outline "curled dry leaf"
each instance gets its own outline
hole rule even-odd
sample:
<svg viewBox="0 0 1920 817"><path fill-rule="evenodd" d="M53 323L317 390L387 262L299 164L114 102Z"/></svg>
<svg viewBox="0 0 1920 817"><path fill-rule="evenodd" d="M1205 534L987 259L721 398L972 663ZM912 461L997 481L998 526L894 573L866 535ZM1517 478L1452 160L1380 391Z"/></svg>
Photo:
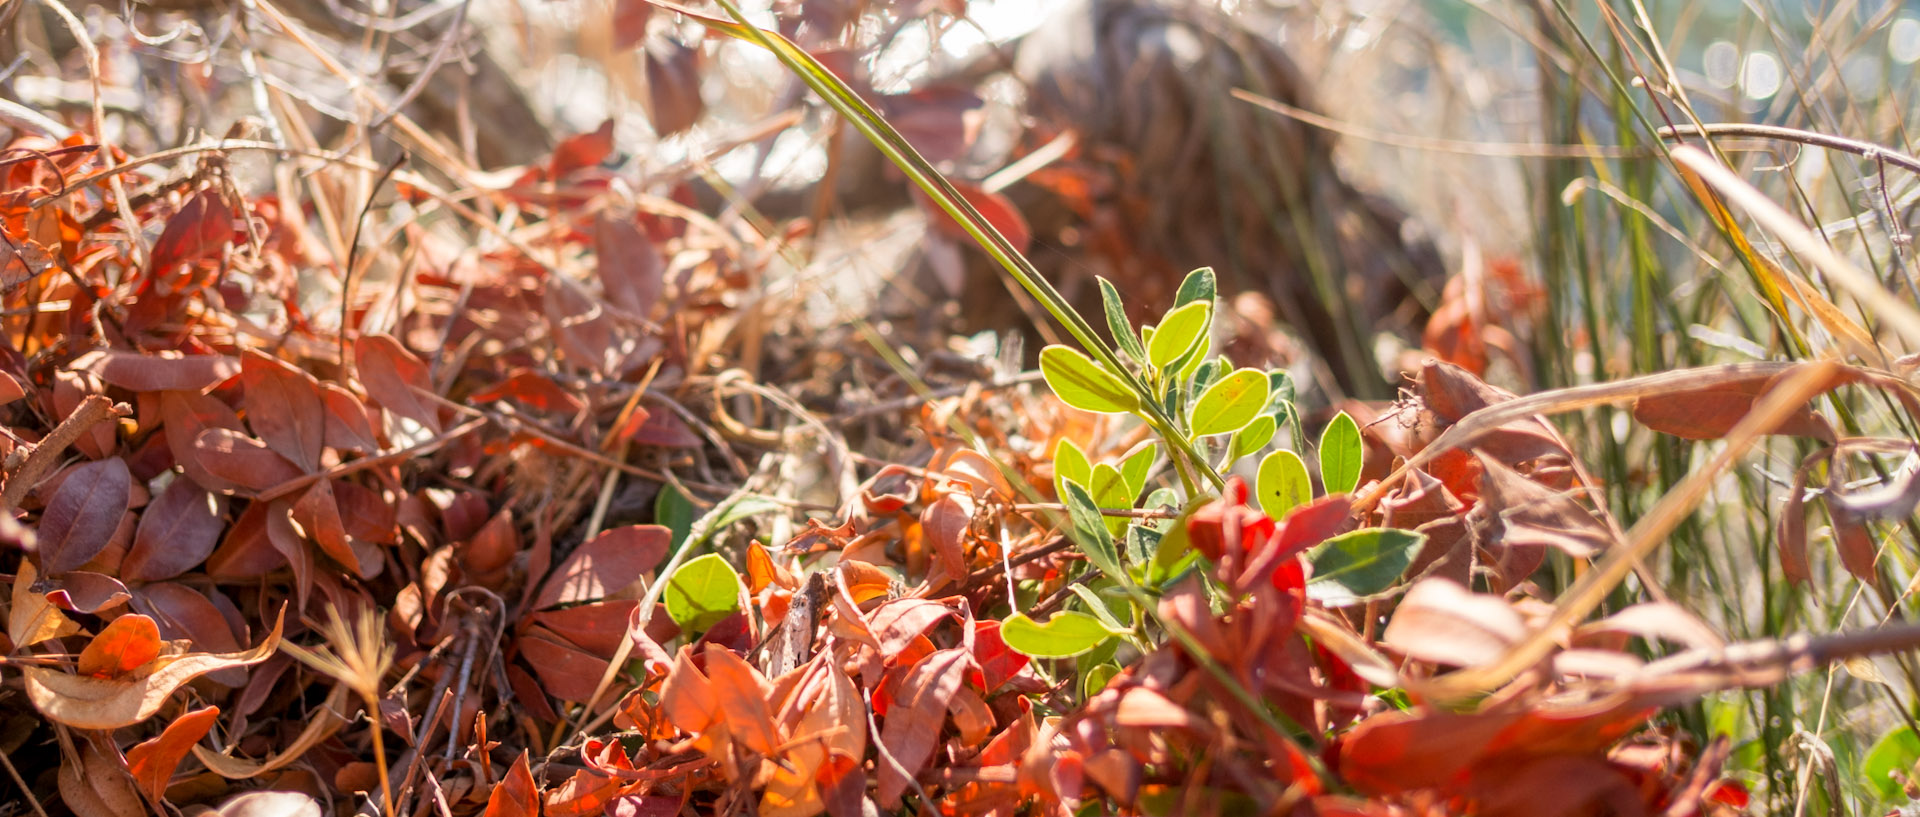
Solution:
<svg viewBox="0 0 1920 817"><path fill-rule="evenodd" d="M129 748L126 753L127 764L136 784L151 802L161 802L167 785L175 770L197 742L210 731L220 713L219 707L205 707L181 715L168 724L161 734Z"/></svg>
<svg viewBox="0 0 1920 817"><path fill-rule="evenodd" d="M263 661L279 648L283 621L277 618L273 630L261 644L249 650L225 654L197 653L160 657L129 673L112 679L70 674L46 667L22 666L28 698L48 718L76 729L115 729L144 721L156 713L180 685L209 672L232 667L249 666Z"/></svg>

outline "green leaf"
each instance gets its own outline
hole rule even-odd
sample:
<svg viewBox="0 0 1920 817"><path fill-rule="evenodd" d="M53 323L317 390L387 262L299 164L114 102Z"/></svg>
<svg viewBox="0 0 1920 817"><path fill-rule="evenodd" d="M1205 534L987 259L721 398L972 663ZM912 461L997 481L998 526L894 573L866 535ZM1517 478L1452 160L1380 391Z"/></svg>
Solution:
<svg viewBox="0 0 1920 817"><path fill-rule="evenodd" d="M1906 799L1904 788L1891 774L1896 771L1907 776L1912 776L1916 762L1920 762L1920 739L1908 725L1901 725L1886 734L1872 746L1863 760L1862 771L1871 787L1882 801L1889 804L1904 803Z"/></svg>
<svg viewBox="0 0 1920 817"><path fill-rule="evenodd" d="M698 547L717 533L723 531L735 523L759 514L785 511L787 506L771 498L754 494L743 494L732 500L719 505L690 525L688 547Z"/></svg>
<svg viewBox="0 0 1920 817"><path fill-rule="evenodd" d="M1211 322L1213 305L1211 300L1193 302L1168 313L1155 329L1147 349L1149 362L1156 368L1164 369L1179 359L1190 350L1205 336Z"/></svg>
<svg viewBox="0 0 1920 817"><path fill-rule="evenodd" d="M1237 432L1233 438L1230 448L1230 462L1257 452L1268 444L1275 434L1277 423L1273 415L1263 413Z"/></svg>
<svg viewBox="0 0 1920 817"><path fill-rule="evenodd" d="M1094 616L1074 611L1056 612L1046 623L1036 623L1024 614L1017 613L1002 621L1000 634L1007 646L1018 652L1034 658L1065 658L1084 653L1117 634Z"/></svg>
<svg viewBox="0 0 1920 817"><path fill-rule="evenodd" d="M1135 523L1129 525L1124 537L1125 549L1129 562L1138 565L1145 565L1152 557L1162 537L1161 531Z"/></svg>
<svg viewBox="0 0 1920 817"><path fill-rule="evenodd" d="M1105 315L1109 330L1121 350L1133 359L1144 362L1146 358L1145 350L1126 319L1123 302L1117 288L1104 277L1096 276L1102 296Z"/></svg>
<svg viewBox="0 0 1920 817"><path fill-rule="evenodd" d="M1192 429L1195 436L1206 436L1237 431L1252 421L1267 404L1269 382L1265 373L1251 368L1244 368L1233 372L1207 388L1195 403L1192 418Z"/></svg>
<svg viewBox="0 0 1920 817"><path fill-rule="evenodd" d="M1054 456L1055 480L1056 495L1064 503L1066 495L1065 482L1071 481L1090 485L1092 476L1092 467L1085 453L1070 439L1062 438L1057 445Z"/></svg>
<svg viewBox="0 0 1920 817"><path fill-rule="evenodd" d="M718 554L706 554L686 562L671 577L663 595L669 616L685 631L690 633L703 631L729 616L738 609L742 584L737 573Z"/></svg>
<svg viewBox="0 0 1920 817"><path fill-rule="evenodd" d="M1129 503L1141 494L1158 453L1157 445L1149 444L1122 460L1120 470L1124 477L1129 492L1128 497Z"/></svg>
<svg viewBox="0 0 1920 817"><path fill-rule="evenodd" d="M1132 411L1138 407L1138 398L1123 382L1084 354L1062 345L1050 345L1042 350L1039 357L1043 377L1058 397L1070 406L1089 411L1108 413L1120 413Z"/></svg>
<svg viewBox="0 0 1920 817"><path fill-rule="evenodd" d="M654 522L668 528L671 533L668 553L675 552L685 544L695 520L697 510L688 498L672 485L662 485L656 497L654 512Z"/></svg>
<svg viewBox="0 0 1920 817"><path fill-rule="evenodd" d="M1293 402L1296 392L1292 377L1286 370L1275 369L1268 372L1271 399L1269 405L1269 411L1279 408L1281 404L1289 404Z"/></svg>
<svg viewBox="0 0 1920 817"><path fill-rule="evenodd" d="M1202 267L1191 271L1185 278L1177 291L1176 300L1176 308L1198 301L1212 302L1216 298L1217 292L1215 271L1210 267Z"/></svg>
<svg viewBox="0 0 1920 817"><path fill-rule="evenodd" d="M1102 510L1122 510L1131 509L1134 496L1120 470L1113 465L1102 463L1094 467L1089 493ZM1107 516L1103 514L1102 518L1110 535L1119 537L1128 521L1127 517Z"/></svg>
<svg viewBox="0 0 1920 817"><path fill-rule="evenodd" d="M1346 412L1341 411L1321 434L1319 457L1323 484L1328 494L1350 493L1357 487L1362 467L1363 446L1358 425Z"/></svg>
<svg viewBox="0 0 1920 817"><path fill-rule="evenodd" d="M1116 545L1096 502L1085 487L1076 482L1067 482L1066 486L1067 494L1065 501L1076 540L1091 563L1105 574L1117 581L1123 581L1125 577L1121 569Z"/></svg>
<svg viewBox="0 0 1920 817"><path fill-rule="evenodd" d="M1309 551L1307 556L1314 569L1308 585L1309 596L1331 607L1354 603L1367 596L1381 592L1392 586L1406 570L1426 538L1424 534L1392 528L1367 528L1335 536Z"/></svg>
<svg viewBox="0 0 1920 817"><path fill-rule="evenodd" d="M1228 369L1228 362L1219 358L1203 361L1193 372L1192 393L1199 394L1207 388Z"/></svg>
<svg viewBox="0 0 1920 817"><path fill-rule="evenodd" d="M1311 500L1312 496L1311 482L1304 462L1295 452L1282 449L1268 454L1259 465L1256 478L1255 492L1259 505L1270 519L1280 521L1294 508Z"/></svg>
<svg viewBox="0 0 1920 817"><path fill-rule="evenodd" d="M1114 677L1120 674L1121 669L1117 664L1110 662L1098 664L1078 673L1082 679L1081 696L1083 700L1104 690Z"/></svg>
<svg viewBox="0 0 1920 817"><path fill-rule="evenodd" d="M1119 620L1113 607L1095 591L1082 582L1069 585L1070 591L1107 627L1117 633L1128 631L1130 628ZM1121 601L1122 609L1126 609L1126 601Z"/></svg>

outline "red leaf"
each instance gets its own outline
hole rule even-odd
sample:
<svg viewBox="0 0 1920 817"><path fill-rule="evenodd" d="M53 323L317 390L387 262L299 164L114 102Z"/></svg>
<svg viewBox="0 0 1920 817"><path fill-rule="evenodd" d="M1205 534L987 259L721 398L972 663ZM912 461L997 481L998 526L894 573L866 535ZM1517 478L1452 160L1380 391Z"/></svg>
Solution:
<svg viewBox="0 0 1920 817"><path fill-rule="evenodd" d="M659 249L640 228L630 213L618 218L602 213L596 221L594 237L599 276L608 301L641 317L648 317L661 296L665 261Z"/></svg>
<svg viewBox="0 0 1920 817"><path fill-rule="evenodd" d="M161 645L157 626L152 619L144 615L128 614L115 619L90 641L80 654L77 661L77 672L82 675L107 679L117 678L133 672L158 657Z"/></svg>
<svg viewBox="0 0 1920 817"><path fill-rule="evenodd" d="M1633 416L1637 421L1657 431L1692 440L1721 439L1746 415L1756 401L1767 392L1776 379L1770 375L1762 375L1700 389L1672 392L1642 397L1633 402ZM1832 429L1810 410L1803 407L1790 414L1773 433L1832 440Z"/></svg>
<svg viewBox="0 0 1920 817"><path fill-rule="evenodd" d="M269 503L254 502L250 504L227 531L219 546L206 560L204 569L209 576L221 580L257 578L287 566L287 560L273 546L267 534L266 522Z"/></svg>
<svg viewBox="0 0 1920 817"><path fill-rule="evenodd" d="M385 335L373 335L356 338L354 349L356 371L369 398L392 414L415 421L436 434L442 430L438 411L413 389L432 391L432 384L428 367L392 337Z"/></svg>
<svg viewBox="0 0 1920 817"><path fill-rule="evenodd" d="M230 487L225 480L216 479L199 463L195 445L200 433L211 428L221 428L238 431L243 427L237 414L224 403L213 397L195 392L169 391L159 393L161 420L166 443L175 463L179 464L190 478L210 490L220 490Z"/></svg>
<svg viewBox="0 0 1920 817"><path fill-rule="evenodd" d="M926 543L931 547L935 561L946 574L948 581L958 582L968 576L964 549L965 539L971 524L971 513L957 500L949 494L927 506L921 515L921 523Z"/></svg>
<svg viewBox="0 0 1920 817"><path fill-rule="evenodd" d="M881 764L877 797L883 809L898 808L911 775L917 775L938 745L948 708L973 664L965 650L952 648L931 653L914 666L902 680L896 700L889 710L879 737L898 763Z"/></svg>
<svg viewBox="0 0 1920 817"><path fill-rule="evenodd" d="M131 549L120 565L120 574L123 579L138 581L155 581L176 576L199 565L213 552L225 527L226 499L210 494L189 479L175 479L142 513Z"/></svg>
<svg viewBox="0 0 1920 817"><path fill-rule="evenodd" d="M330 480L321 480L308 489L294 505L292 518L301 528L307 537L315 542L323 552L351 570L360 578L369 579L381 572L383 565L377 549L366 543L353 540L348 534Z"/></svg>
<svg viewBox="0 0 1920 817"><path fill-rule="evenodd" d="M671 530L657 525L633 525L606 531L578 548L548 576L532 610L599 599L632 583L654 567L664 556L671 539Z"/></svg>
<svg viewBox="0 0 1920 817"><path fill-rule="evenodd" d="M630 615L639 606L637 601L623 600L582 605L574 607L538 612L530 616L533 622L552 631L591 654L606 657L612 656L626 636Z"/></svg>
<svg viewBox="0 0 1920 817"><path fill-rule="evenodd" d="M538 789L532 777L527 754L525 750L511 767L506 775L491 791L483 817L540 817Z"/></svg>
<svg viewBox="0 0 1920 817"><path fill-rule="evenodd" d="M472 402L481 403L492 402L507 398L511 398L531 408L545 412L578 413L585 406L576 395L562 388L541 372L530 369L520 369L500 382L469 397Z"/></svg>
<svg viewBox="0 0 1920 817"><path fill-rule="evenodd" d="M964 199L1018 251L1024 253L1031 243L1031 232L1026 220L1016 207L1001 194L989 192L975 184L954 179L953 184ZM930 226L938 233L951 239L970 243L974 240L961 225L915 187L914 196L928 215Z"/></svg>
<svg viewBox="0 0 1920 817"><path fill-rule="evenodd" d="M167 785L179 764L195 744L209 732L220 712L219 707L209 706L180 715L164 729L160 735L130 747L126 753L128 768L139 788L154 803L162 802Z"/></svg>
<svg viewBox="0 0 1920 817"><path fill-rule="evenodd" d="M373 453L379 449L366 407L356 396L334 384L321 384L321 391L324 407L324 441L326 446L338 449Z"/></svg>
<svg viewBox="0 0 1920 817"><path fill-rule="evenodd" d="M539 677L546 693L567 701L585 702L591 697L608 665L606 660L589 654L571 645L561 643L556 636L547 636L542 628L534 627L516 640L522 656Z"/></svg>
<svg viewBox="0 0 1920 817"><path fill-rule="evenodd" d="M84 571L71 571L55 579L60 586L46 593L46 601L64 610L89 614L95 614L110 608L117 607L132 597L128 589L120 580L103 574Z"/></svg>
<svg viewBox="0 0 1920 817"><path fill-rule="evenodd" d="M570 137L564 140L556 147L550 166L551 175L555 178L562 177L574 171L600 164L613 150L614 120L608 119L594 131Z"/></svg>
<svg viewBox="0 0 1920 817"><path fill-rule="evenodd" d="M645 0L615 0L612 21L614 31L613 46L615 50L624 51L645 39L648 25L654 10L653 5Z"/></svg>
<svg viewBox="0 0 1920 817"><path fill-rule="evenodd" d="M655 133L661 137L682 132L693 126L705 112L705 104L701 94L700 51L671 38L662 37L651 40L645 50L644 67L648 92L646 109Z"/></svg>
<svg viewBox="0 0 1920 817"><path fill-rule="evenodd" d="M248 426L268 447L305 471L317 470L325 438L326 416L325 404L317 382L309 375L261 353L249 350L242 357L241 382L246 391L244 404Z"/></svg>
<svg viewBox="0 0 1920 817"><path fill-rule="evenodd" d="M1006 645L999 632L1000 622L990 620L974 622L973 657L981 671L972 680L983 692L991 693L1008 680L1019 674L1032 660L1026 655L1016 652Z"/></svg>
<svg viewBox="0 0 1920 817"><path fill-rule="evenodd" d="M216 255L231 243L234 231L233 213L215 189L205 189L194 195L168 222L159 239L154 243L151 253L151 272L157 278L168 275L176 265L193 262Z"/></svg>
<svg viewBox="0 0 1920 817"><path fill-rule="evenodd" d="M918 638L941 619L956 614L951 607L928 599L902 598L883 603L868 615L868 627L877 642L882 656L891 659L907 649Z"/></svg>
<svg viewBox="0 0 1920 817"><path fill-rule="evenodd" d="M215 386L239 373L240 363L232 357L217 355L186 355L176 351L141 353L113 350L95 350L75 359L71 368L89 371L107 384L137 392L180 391L202 392Z"/></svg>
<svg viewBox="0 0 1920 817"><path fill-rule="evenodd" d="M250 492L265 490L302 476L304 472L300 468L269 448L265 443L239 432L223 428L212 428L202 431L193 443L194 460L208 475L223 484L215 488L235 486Z"/></svg>
<svg viewBox="0 0 1920 817"><path fill-rule="evenodd" d="M74 466L60 483L41 516L38 528L38 537L42 570L48 574L60 574L80 567L92 559L109 543L129 507L132 488L131 476L124 461L116 457Z"/></svg>

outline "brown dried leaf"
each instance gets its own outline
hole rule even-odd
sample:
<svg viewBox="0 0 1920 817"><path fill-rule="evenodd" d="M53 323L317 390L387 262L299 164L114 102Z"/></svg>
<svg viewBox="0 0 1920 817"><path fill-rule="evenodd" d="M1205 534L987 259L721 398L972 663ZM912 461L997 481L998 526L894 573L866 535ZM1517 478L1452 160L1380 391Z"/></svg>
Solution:
<svg viewBox="0 0 1920 817"><path fill-rule="evenodd" d="M264 761L256 762L224 755L197 744L192 747L193 754L211 771L227 779L249 779L278 769L297 761L308 751L336 733L347 722L336 714L345 711L350 691L343 685L336 685L298 736L278 753Z"/></svg>
<svg viewBox="0 0 1920 817"><path fill-rule="evenodd" d="M326 411L324 398L317 382L312 376L279 360L249 349L242 356L240 381L245 390L244 407L248 426L267 447L304 471L318 470L322 448L325 443Z"/></svg>
<svg viewBox="0 0 1920 817"><path fill-rule="evenodd" d="M608 301L625 310L643 318L649 316L661 296L666 262L657 246L641 229L631 212L616 216L603 212L596 220L594 235L599 277Z"/></svg>
<svg viewBox="0 0 1920 817"><path fill-rule="evenodd" d="M413 420L437 435L442 429L438 411L427 403L414 389L432 391L433 386L427 365L389 335L373 335L357 338L354 345L356 371L369 398L392 414Z"/></svg>
<svg viewBox="0 0 1920 817"><path fill-rule="evenodd" d="M537 786L532 777L527 753L523 751L502 780L491 791L483 817L540 817L540 803Z"/></svg>
<svg viewBox="0 0 1920 817"><path fill-rule="evenodd" d="M63 803L78 817L124 817L146 812L138 789L110 747L103 749L90 740L83 740L76 757L63 758L58 775L58 787Z"/></svg>
<svg viewBox="0 0 1920 817"><path fill-rule="evenodd" d="M172 350L144 353L116 350L94 350L74 359L71 368L90 372L106 384L136 392L186 391L203 392L238 374L241 364L234 358L222 355L189 355Z"/></svg>
<svg viewBox="0 0 1920 817"><path fill-rule="evenodd" d="M272 488L303 475L301 469L261 441L234 430L223 428L210 428L201 432L193 442L193 461L219 485L206 485L210 490L233 492L236 488L248 492L257 492Z"/></svg>
<svg viewBox="0 0 1920 817"><path fill-rule="evenodd" d="M1494 458L1480 452L1475 452L1483 468L1480 484L1482 504L1473 515L1486 529L1481 540L1509 548L1530 546L1551 547L1577 558L1589 557L1613 544L1612 532L1583 506L1566 494L1528 479Z"/></svg>
<svg viewBox="0 0 1920 817"><path fill-rule="evenodd" d="M195 653L157 658L137 671L119 678L107 679L68 674L47 667L21 666L29 699L47 717L69 727L80 729L115 729L144 721L157 712L180 685L203 674L230 667L249 666L265 660L279 647L283 621L277 617L273 630L261 644L248 651L225 654Z"/></svg>
<svg viewBox="0 0 1920 817"><path fill-rule="evenodd" d="M965 549L966 536L970 527L972 515L963 504L949 494L928 505L921 515L921 523L927 545L932 549L935 563L943 570L949 581L958 582L967 576Z"/></svg>
<svg viewBox="0 0 1920 817"><path fill-rule="evenodd" d="M1526 638L1528 631L1519 613L1500 597L1473 593L1446 579L1429 578L1418 582L1407 592L1382 635L1382 642L1417 660L1466 667L1490 664L1503 658L1513 645Z"/></svg>
<svg viewBox="0 0 1920 817"><path fill-rule="evenodd" d="M896 760L899 768L892 763L881 764L876 796L883 808L898 808L909 781L907 776L919 774L938 744L952 699L964 682L972 663L965 649L951 648L930 653L914 666L901 681L899 695L888 710L879 738Z"/></svg>

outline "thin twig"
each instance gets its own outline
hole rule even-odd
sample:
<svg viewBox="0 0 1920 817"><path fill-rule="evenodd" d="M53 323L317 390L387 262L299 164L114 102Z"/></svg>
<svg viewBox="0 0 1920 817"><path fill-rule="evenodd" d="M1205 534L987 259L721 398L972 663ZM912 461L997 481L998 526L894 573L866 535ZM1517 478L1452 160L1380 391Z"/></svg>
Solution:
<svg viewBox="0 0 1920 817"><path fill-rule="evenodd" d="M1739 123L1713 123L1702 126L1680 125L1662 127L1656 132L1663 138L1673 140L1706 136L1729 136L1780 140L1847 152L1872 160L1881 161L1920 175L1920 159L1893 149L1869 142L1781 126Z"/></svg>
<svg viewBox="0 0 1920 817"><path fill-rule="evenodd" d="M89 395L78 407L37 445L18 469L7 478L4 489L0 489L0 512L16 508L31 488L38 483L61 457L66 448L97 423L130 415L131 409L123 404L117 404L102 395Z"/></svg>

